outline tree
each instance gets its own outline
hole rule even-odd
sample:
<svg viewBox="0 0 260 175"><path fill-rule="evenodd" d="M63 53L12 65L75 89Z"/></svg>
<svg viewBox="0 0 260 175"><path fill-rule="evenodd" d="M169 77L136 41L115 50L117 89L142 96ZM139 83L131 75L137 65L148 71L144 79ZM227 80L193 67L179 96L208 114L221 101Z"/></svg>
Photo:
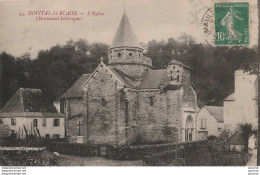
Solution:
<svg viewBox="0 0 260 175"><path fill-rule="evenodd" d="M242 132L242 134L244 142L245 149L243 150L247 153L248 151L248 146L249 138L252 134L253 136L254 130L252 129L252 125L248 123L242 123L238 125L239 127L240 132Z"/></svg>

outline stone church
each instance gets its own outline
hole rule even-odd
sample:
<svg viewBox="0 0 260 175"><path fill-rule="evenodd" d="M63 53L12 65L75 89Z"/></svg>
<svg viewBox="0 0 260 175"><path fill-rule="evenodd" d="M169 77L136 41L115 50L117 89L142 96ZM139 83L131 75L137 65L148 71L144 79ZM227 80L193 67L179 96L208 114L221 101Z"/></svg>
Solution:
<svg viewBox="0 0 260 175"><path fill-rule="evenodd" d="M104 64L102 58L100 63L92 74L84 74L75 83L61 98L62 104L62 111L66 117L66 137L72 142L95 144L124 145L175 142L195 140L195 121L197 105L197 93L196 89L190 80L191 68L175 60L170 61L166 69L152 70L152 60L145 55L129 22L128 16L124 13L111 45L108 51L108 65Z"/></svg>

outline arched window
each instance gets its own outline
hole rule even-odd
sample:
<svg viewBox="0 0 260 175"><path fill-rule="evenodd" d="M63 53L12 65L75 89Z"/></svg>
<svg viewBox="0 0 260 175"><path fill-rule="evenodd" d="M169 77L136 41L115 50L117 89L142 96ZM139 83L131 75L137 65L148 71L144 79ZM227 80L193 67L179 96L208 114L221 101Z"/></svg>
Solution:
<svg viewBox="0 0 260 175"><path fill-rule="evenodd" d="M173 76L170 76L170 81L173 81Z"/></svg>
<svg viewBox="0 0 260 175"><path fill-rule="evenodd" d="M101 98L101 106L104 107L106 106L106 100L103 98Z"/></svg>
<svg viewBox="0 0 260 175"><path fill-rule="evenodd" d="M139 52L139 54L139 59L141 56Z"/></svg>
<svg viewBox="0 0 260 175"><path fill-rule="evenodd" d="M132 56L132 53L130 51L129 56Z"/></svg>
<svg viewBox="0 0 260 175"><path fill-rule="evenodd" d="M149 104L150 106L154 106L154 101L153 97L150 96L149 99Z"/></svg>
<svg viewBox="0 0 260 175"><path fill-rule="evenodd" d="M118 57L121 57L121 53L118 53Z"/></svg>
<svg viewBox="0 0 260 175"><path fill-rule="evenodd" d="M193 132L194 128L193 119L191 115L189 115L186 120L185 125L185 141L192 141L193 139L193 134L194 130Z"/></svg>

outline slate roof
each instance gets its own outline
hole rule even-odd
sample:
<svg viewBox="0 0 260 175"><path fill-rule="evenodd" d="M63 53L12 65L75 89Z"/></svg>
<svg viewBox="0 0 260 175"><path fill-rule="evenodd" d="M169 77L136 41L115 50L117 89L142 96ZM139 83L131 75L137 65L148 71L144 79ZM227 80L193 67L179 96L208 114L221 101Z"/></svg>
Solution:
<svg viewBox="0 0 260 175"><path fill-rule="evenodd" d="M190 67L186 65L181 62L178 61L174 59L172 60L168 63L168 65L175 64L185 67L191 70L193 68L190 68Z"/></svg>
<svg viewBox="0 0 260 175"><path fill-rule="evenodd" d="M0 111L0 117L36 117L45 116L60 117L63 115L59 113L58 113L56 109L52 104L45 102L43 95L40 89L20 88L10 99L6 104Z"/></svg>
<svg viewBox="0 0 260 175"><path fill-rule="evenodd" d="M233 93L231 94L227 97L223 100L225 101L234 101L235 99L235 94Z"/></svg>
<svg viewBox="0 0 260 175"><path fill-rule="evenodd" d="M141 48L141 47L133 30L131 26L128 18L125 13L124 13L121 19L119 26L115 35L112 43L110 48L122 47L126 46L131 47L136 47Z"/></svg>
<svg viewBox="0 0 260 175"><path fill-rule="evenodd" d="M158 89L162 83L163 85L167 80L167 74L166 69L162 69L158 70L148 70L141 83L139 87L139 89Z"/></svg>
<svg viewBox="0 0 260 175"><path fill-rule="evenodd" d="M224 122L223 111L223 107L213 106L205 106L205 107L208 111L218 122L222 123Z"/></svg>
<svg viewBox="0 0 260 175"><path fill-rule="evenodd" d="M61 98L81 98L82 96L82 91L81 91L83 84L87 81L91 74L83 74L72 86L72 87L63 94Z"/></svg>
<svg viewBox="0 0 260 175"><path fill-rule="evenodd" d="M131 88L133 87L126 81L124 77L126 75L124 75L119 71L113 68L109 68L114 74L126 87Z"/></svg>

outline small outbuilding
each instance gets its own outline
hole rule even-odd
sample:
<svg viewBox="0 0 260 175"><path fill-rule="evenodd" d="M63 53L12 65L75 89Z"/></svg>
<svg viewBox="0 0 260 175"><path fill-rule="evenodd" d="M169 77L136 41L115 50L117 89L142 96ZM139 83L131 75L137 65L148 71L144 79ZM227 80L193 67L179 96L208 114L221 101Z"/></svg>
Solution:
<svg viewBox="0 0 260 175"><path fill-rule="evenodd" d="M13 131L21 138L25 138L27 134L32 134L36 135L40 137L59 138L64 138L65 133L64 128L64 118L63 114L59 113L54 106L50 103L45 102L41 89L20 88L11 98L1 110L0 113L0 122L4 125L6 125Z"/></svg>
<svg viewBox="0 0 260 175"><path fill-rule="evenodd" d="M223 107L215 106L205 106L201 108L197 115L197 125L196 123L197 131L197 136L196 140L200 140L207 139L207 137L212 135L214 136L218 136L221 129L223 129L224 125L223 112Z"/></svg>

